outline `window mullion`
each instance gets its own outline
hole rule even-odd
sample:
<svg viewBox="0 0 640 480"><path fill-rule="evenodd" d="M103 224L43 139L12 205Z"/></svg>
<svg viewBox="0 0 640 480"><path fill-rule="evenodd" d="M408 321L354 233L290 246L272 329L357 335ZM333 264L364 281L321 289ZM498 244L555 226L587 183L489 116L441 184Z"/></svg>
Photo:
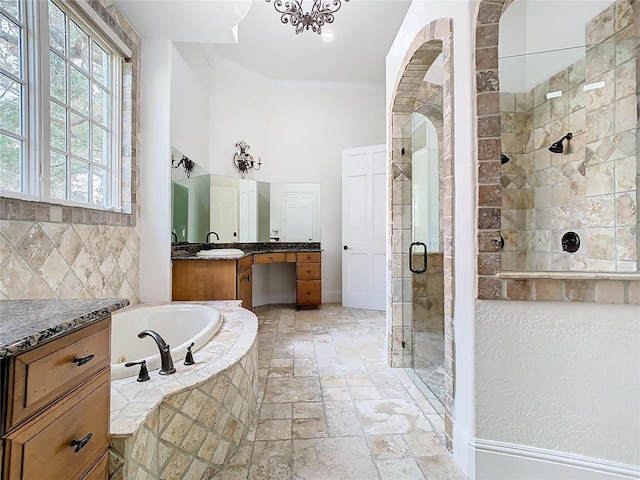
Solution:
<svg viewBox="0 0 640 480"><path fill-rule="evenodd" d="M27 30L32 32L29 44L28 59L28 64L30 68L30 84L34 86L29 97L30 105L28 109L30 140L28 169L29 171L30 193L37 195L45 202L50 201L49 178L49 153L50 149L49 132L49 64L48 41L48 7L47 2L27 2L27 6L32 9L32 15L28 15L33 24Z"/></svg>

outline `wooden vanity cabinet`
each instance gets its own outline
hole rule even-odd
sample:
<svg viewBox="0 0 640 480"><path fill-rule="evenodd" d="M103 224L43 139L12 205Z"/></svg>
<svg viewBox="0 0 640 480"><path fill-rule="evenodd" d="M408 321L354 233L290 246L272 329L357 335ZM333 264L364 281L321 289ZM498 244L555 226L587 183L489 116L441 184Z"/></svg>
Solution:
<svg viewBox="0 0 640 480"><path fill-rule="evenodd" d="M59 338L3 360L3 397L6 401L2 411L3 425L3 480L26 480L95 479L106 480L110 408L110 315L104 319Z"/></svg>
<svg viewBox="0 0 640 480"><path fill-rule="evenodd" d="M172 300L177 301L222 300L231 300L238 299L243 301L243 308L252 309L252 273L251 269L252 261L252 256L248 255L239 259L192 260L173 260L172 271Z"/></svg>
<svg viewBox="0 0 640 480"><path fill-rule="evenodd" d="M296 305L308 307L313 306L320 306L322 302L321 287L321 252L304 252L296 254Z"/></svg>

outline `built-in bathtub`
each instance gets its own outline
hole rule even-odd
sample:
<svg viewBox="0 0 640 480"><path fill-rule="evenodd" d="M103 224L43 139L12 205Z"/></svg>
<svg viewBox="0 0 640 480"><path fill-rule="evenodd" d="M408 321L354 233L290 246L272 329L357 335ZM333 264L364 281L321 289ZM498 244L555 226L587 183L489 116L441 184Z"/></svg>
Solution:
<svg viewBox="0 0 640 480"><path fill-rule="evenodd" d="M136 375L139 367L125 368L125 362L139 362L146 359L147 370L151 371L160 368L160 357L157 345L151 338L138 338L138 333L148 329L156 331L171 347L171 353L174 363L184 360L188 346L194 343L192 352L196 352L214 337L220 327L222 319L218 310L208 305L173 303L171 304L150 306L138 305L116 312L112 315L111 334L111 379L116 380Z"/></svg>
<svg viewBox="0 0 640 480"><path fill-rule="evenodd" d="M257 337L257 318L253 313L240 307L238 301L214 302L175 302L169 305L194 306L200 305L219 311L221 324L217 333L194 354L195 365L185 366L183 361L174 361L176 374L160 376L157 370L150 370L150 381L136 382L137 367L132 376L111 381L111 403L109 463L109 479L116 480L143 478L156 480L210 478L218 471L224 469L231 456L236 452L251 427L256 415L258 390ZM140 330L134 317L127 320L134 323L133 329L135 342L147 342L157 349L152 339L138 339L137 334ZM160 305L143 305L128 310L132 312L138 309L137 318L143 318L146 309L153 309ZM116 313L113 320L116 326L120 319Z"/></svg>

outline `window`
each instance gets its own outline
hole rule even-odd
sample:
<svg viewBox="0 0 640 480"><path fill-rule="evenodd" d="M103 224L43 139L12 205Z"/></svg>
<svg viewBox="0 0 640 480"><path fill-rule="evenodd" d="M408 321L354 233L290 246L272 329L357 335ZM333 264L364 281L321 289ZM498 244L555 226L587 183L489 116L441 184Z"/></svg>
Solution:
<svg viewBox="0 0 640 480"><path fill-rule="evenodd" d="M26 137L25 130L26 91L27 85L24 62L25 57L25 11L23 2L6 0L0 0L0 179L0 188L16 192L24 191Z"/></svg>
<svg viewBox="0 0 640 480"><path fill-rule="evenodd" d="M120 82L122 60L115 50L63 2L56 0L41 1L35 0L0 0L0 76L0 188L4 194L13 194L55 202L106 208L118 206L119 171ZM26 18L36 18L33 24L22 21ZM34 91L28 91L28 85L34 85Z"/></svg>

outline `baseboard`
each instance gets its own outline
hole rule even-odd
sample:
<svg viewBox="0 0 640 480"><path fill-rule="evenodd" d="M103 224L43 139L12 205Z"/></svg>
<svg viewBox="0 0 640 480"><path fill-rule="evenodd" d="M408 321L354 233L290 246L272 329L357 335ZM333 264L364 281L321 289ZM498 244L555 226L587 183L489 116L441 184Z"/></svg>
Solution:
<svg viewBox="0 0 640 480"><path fill-rule="evenodd" d="M340 291L322 291L322 303L341 303L342 301L342 292Z"/></svg>
<svg viewBox="0 0 640 480"><path fill-rule="evenodd" d="M603 480L640 479L640 466L616 463L607 460L522 445L479 439L473 439L468 443L475 451L475 480Z"/></svg>

